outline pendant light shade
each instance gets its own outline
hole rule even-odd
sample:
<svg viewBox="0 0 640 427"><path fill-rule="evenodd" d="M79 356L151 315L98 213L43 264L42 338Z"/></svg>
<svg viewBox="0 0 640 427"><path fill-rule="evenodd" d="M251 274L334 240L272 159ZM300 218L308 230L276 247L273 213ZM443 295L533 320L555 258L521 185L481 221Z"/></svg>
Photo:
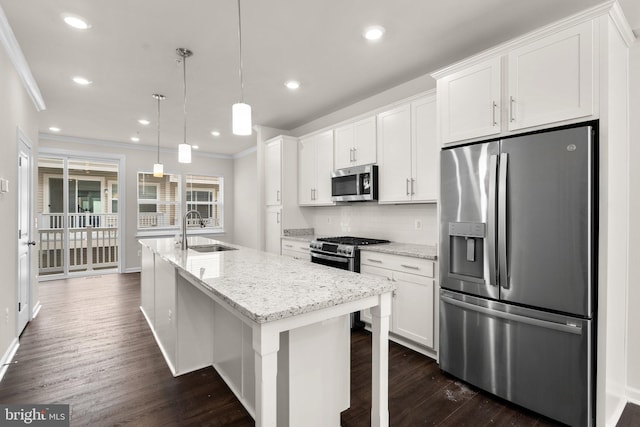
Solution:
<svg viewBox="0 0 640 427"><path fill-rule="evenodd" d="M186 67L186 62L187 58L193 55L193 52L188 49L184 48L179 48L175 50L182 59L183 65L184 101L184 136L183 143L178 145L178 159L179 163L191 163L191 145L187 143L187 112L186 108L187 102L187 90Z"/></svg>
<svg viewBox="0 0 640 427"><path fill-rule="evenodd" d="M153 177L163 178L163 164L160 163L160 102L165 99L165 96L160 94L154 94L152 95L157 101L157 163L154 164L153 171Z"/></svg>
<svg viewBox="0 0 640 427"><path fill-rule="evenodd" d="M183 143L178 145L178 161L181 163L191 163L191 145L189 144Z"/></svg>
<svg viewBox="0 0 640 427"><path fill-rule="evenodd" d="M237 103L232 105L232 128L233 134L238 135L251 135L252 131L251 116L251 106L245 103Z"/></svg>
<svg viewBox="0 0 640 427"><path fill-rule="evenodd" d="M241 13L240 0L238 0L238 28L239 50L239 73L240 83L241 99L239 103L233 104L232 109L232 130L233 134L242 136L251 135L252 131L251 114L251 105L244 103L243 82L242 44Z"/></svg>

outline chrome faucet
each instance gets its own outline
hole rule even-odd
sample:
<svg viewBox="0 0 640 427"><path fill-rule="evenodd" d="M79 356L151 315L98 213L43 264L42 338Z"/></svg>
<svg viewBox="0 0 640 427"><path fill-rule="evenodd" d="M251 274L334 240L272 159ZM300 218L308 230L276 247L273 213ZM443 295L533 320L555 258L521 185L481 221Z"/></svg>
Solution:
<svg viewBox="0 0 640 427"><path fill-rule="evenodd" d="M186 212L183 218L182 225L182 233L181 250L188 250L187 237L187 233L186 229L187 227L187 219L190 214L195 214L199 219L201 229L205 227L204 221L200 213L196 210L191 210Z"/></svg>

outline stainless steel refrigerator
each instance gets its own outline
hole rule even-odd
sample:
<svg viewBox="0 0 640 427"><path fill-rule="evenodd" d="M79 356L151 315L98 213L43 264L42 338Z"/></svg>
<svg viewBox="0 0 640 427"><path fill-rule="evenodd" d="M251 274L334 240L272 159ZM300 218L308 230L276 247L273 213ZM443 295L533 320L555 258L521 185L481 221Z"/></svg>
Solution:
<svg viewBox="0 0 640 427"><path fill-rule="evenodd" d="M441 369L478 387L534 411L572 426L592 426L594 422L594 346L597 252L596 242L597 152L593 126L580 126L508 138L443 150L441 154L441 181L440 336L439 357Z"/></svg>

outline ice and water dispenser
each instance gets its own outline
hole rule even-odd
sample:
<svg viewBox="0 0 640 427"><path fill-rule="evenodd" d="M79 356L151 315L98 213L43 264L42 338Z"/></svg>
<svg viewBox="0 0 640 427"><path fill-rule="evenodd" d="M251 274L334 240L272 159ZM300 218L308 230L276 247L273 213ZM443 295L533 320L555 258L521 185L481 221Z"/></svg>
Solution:
<svg viewBox="0 0 640 427"><path fill-rule="evenodd" d="M449 229L450 260L449 269L449 277L470 281L483 281L484 273L484 246L486 235L486 223L458 222L449 222Z"/></svg>

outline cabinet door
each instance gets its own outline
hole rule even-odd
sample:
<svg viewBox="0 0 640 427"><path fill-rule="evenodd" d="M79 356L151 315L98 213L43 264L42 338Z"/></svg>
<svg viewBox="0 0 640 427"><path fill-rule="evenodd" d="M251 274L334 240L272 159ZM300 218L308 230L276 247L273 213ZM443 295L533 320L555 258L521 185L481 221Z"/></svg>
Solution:
<svg viewBox="0 0 640 427"><path fill-rule="evenodd" d="M392 320L392 332L433 349L434 317L434 279L422 276L399 272L393 272L393 279L397 285L394 301Z"/></svg>
<svg viewBox="0 0 640 427"><path fill-rule="evenodd" d="M440 129L442 142L447 143L472 138L495 134L501 132L500 121L501 77L501 61L498 57L486 61L438 80L437 85L440 119Z"/></svg>
<svg viewBox="0 0 640 427"><path fill-rule="evenodd" d="M316 173L314 197L313 203L317 205L328 205L333 204L331 197L331 175L333 171L333 131L329 130L315 136L316 152Z"/></svg>
<svg viewBox="0 0 640 427"><path fill-rule="evenodd" d="M176 273L173 265L158 256L155 261L155 291L154 295L155 305L155 331L157 339L162 347L164 355L168 363L173 374L176 373L177 344L176 331Z"/></svg>
<svg viewBox="0 0 640 427"><path fill-rule="evenodd" d="M411 200L410 188L411 180L411 120L410 105L406 104L397 108L378 114L379 180L379 202L399 202Z"/></svg>
<svg viewBox="0 0 640 427"><path fill-rule="evenodd" d="M266 223L265 232L265 251L270 253L281 254L282 216L282 209L279 207L269 207L266 212L265 225Z"/></svg>
<svg viewBox="0 0 640 427"><path fill-rule="evenodd" d="M278 139L265 145L265 199L266 205L281 205L281 195L282 147L282 140Z"/></svg>
<svg viewBox="0 0 640 427"><path fill-rule="evenodd" d="M388 280L392 280L392 271L385 269L377 267L366 265L361 265L361 274L366 276L386 278ZM370 309L366 309L361 311L361 319L366 322L370 324L372 323L371 313Z"/></svg>
<svg viewBox="0 0 640 427"><path fill-rule="evenodd" d="M142 269L140 281L141 295L141 307L151 327L154 328L155 316L155 261L154 254L147 246L141 246L141 269Z"/></svg>
<svg viewBox="0 0 640 427"><path fill-rule="evenodd" d="M298 146L298 203L301 205L312 205L312 195L315 184L316 168L316 162L315 147L313 137L300 139Z"/></svg>
<svg viewBox="0 0 640 427"><path fill-rule="evenodd" d="M508 81L509 107L508 129L513 130L570 119L588 116L594 114L593 77L594 60L593 49L593 22L586 22L577 26L547 37L515 50L508 54Z"/></svg>
<svg viewBox="0 0 640 427"><path fill-rule="evenodd" d="M371 164L376 163L376 118L374 116L354 123L354 155L353 153L354 164L359 165Z"/></svg>
<svg viewBox="0 0 640 427"><path fill-rule="evenodd" d="M353 164L354 154L354 124L350 124L334 129L334 161L336 169L347 168Z"/></svg>
<svg viewBox="0 0 640 427"><path fill-rule="evenodd" d="M437 201L438 197L439 153L440 149L437 141L436 122L436 99L434 95L414 101L411 105L412 119L412 181L411 189L413 201Z"/></svg>

